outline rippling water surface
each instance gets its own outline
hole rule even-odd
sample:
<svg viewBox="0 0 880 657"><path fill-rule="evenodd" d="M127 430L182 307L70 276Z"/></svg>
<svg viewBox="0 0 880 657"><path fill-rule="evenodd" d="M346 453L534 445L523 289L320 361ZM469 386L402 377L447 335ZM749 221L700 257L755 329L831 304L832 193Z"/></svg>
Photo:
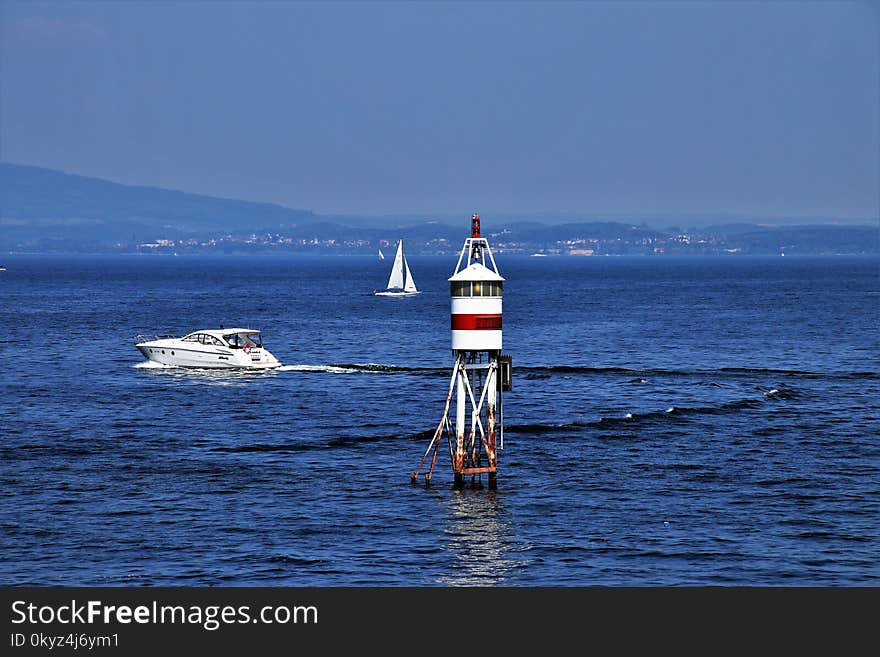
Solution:
<svg viewBox="0 0 880 657"><path fill-rule="evenodd" d="M514 363L514 390L505 395L505 447L499 463L499 489L453 490L448 455L442 454L430 489L409 482L441 414L451 367L448 282L456 258L410 257L410 266L423 295L402 299L372 297L387 278L387 263L372 258L8 257L0 281L0 392L3 396L0 453L0 581L7 585L274 585L286 586L521 585L878 585L880 579L880 261L860 258L527 258L496 254L505 282L504 346ZM221 324L255 327L285 367L268 373L218 373L146 366L132 340L137 333L184 332Z"/></svg>

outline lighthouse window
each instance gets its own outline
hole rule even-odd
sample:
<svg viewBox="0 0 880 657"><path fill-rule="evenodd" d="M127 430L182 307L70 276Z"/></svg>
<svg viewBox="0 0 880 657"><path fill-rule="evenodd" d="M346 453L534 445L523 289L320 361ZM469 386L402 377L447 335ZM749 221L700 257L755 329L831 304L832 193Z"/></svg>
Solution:
<svg viewBox="0 0 880 657"><path fill-rule="evenodd" d="M456 297L468 297L473 296L494 297L498 297L502 296L502 281L476 281L472 282L464 281L453 281L451 284L451 296Z"/></svg>

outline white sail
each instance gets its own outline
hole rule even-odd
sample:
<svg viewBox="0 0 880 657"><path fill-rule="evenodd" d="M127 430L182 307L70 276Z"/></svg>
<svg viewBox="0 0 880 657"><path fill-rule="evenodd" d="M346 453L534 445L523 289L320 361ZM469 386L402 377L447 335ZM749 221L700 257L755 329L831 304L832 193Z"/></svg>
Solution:
<svg viewBox="0 0 880 657"><path fill-rule="evenodd" d="M403 253L402 240L400 240L398 246L395 258L387 285L387 289L402 289L404 286L404 258Z"/></svg>
<svg viewBox="0 0 880 657"><path fill-rule="evenodd" d="M380 260L384 260L385 258L385 257L381 249L382 248L379 248L378 253Z"/></svg>
<svg viewBox="0 0 880 657"><path fill-rule="evenodd" d="M405 277L405 281L404 290L407 292L416 292L418 291L415 284L407 262L404 257Z"/></svg>
<svg viewBox="0 0 880 657"><path fill-rule="evenodd" d="M374 291L374 295L395 297L415 295L420 293L415 284L407 261L403 253L403 246L402 241L399 241L396 254L389 279L385 290L378 291Z"/></svg>

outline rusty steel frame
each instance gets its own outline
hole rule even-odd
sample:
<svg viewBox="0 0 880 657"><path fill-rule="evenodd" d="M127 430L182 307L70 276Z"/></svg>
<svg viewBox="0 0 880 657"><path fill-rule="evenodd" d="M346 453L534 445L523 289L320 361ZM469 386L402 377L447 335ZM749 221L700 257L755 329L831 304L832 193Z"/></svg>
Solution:
<svg viewBox="0 0 880 657"><path fill-rule="evenodd" d="M414 484L431 453L430 465L425 475L425 485L430 483L436 463L440 443L445 433L452 463L455 487L464 486L464 476L471 475L471 485L475 485L475 476L487 473L489 488L495 488L497 484L496 412L500 394L497 354L490 354L487 363L482 362L482 352L469 352L459 351L456 356L442 417L416 470L411 473L411 480ZM453 397L456 397L456 420L454 427L449 417ZM467 402L470 402L470 427L465 439ZM481 390L478 402L475 397L472 380ZM484 403L486 412L485 429L483 425ZM488 464L483 466L484 451ZM486 371L485 381L480 376Z"/></svg>
<svg viewBox="0 0 880 657"><path fill-rule="evenodd" d="M433 447L434 452L431 461L430 469L425 475L426 484L430 482L434 467L436 462L437 452L444 428L449 429L448 414L455 386L457 374L464 356L460 354L455 361L447 395L443 414L436 430L423 456L417 469L411 475L411 480L414 484L418 480L418 475Z"/></svg>

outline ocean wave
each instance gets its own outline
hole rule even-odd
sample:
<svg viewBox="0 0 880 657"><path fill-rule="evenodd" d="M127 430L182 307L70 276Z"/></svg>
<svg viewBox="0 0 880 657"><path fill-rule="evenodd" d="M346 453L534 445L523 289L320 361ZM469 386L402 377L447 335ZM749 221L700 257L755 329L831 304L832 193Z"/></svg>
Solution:
<svg viewBox="0 0 880 657"><path fill-rule="evenodd" d="M210 451L224 453L294 453L308 451L339 448L350 448L400 440L410 440L417 441L430 440L437 429L433 428L412 434L357 435L339 436L326 441L316 442L289 442L273 444L263 443L213 447Z"/></svg>
<svg viewBox="0 0 880 657"><path fill-rule="evenodd" d="M795 377L814 378L849 379L873 379L880 378L880 373L872 371L863 371L821 372L798 370L767 368L732 367L718 369L722 373L738 375L763 374L770 374Z"/></svg>
<svg viewBox="0 0 880 657"><path fill-rule="evenodd" d="M322 559L318 558L313 558L284 555L277 555L271 556L266 559L271 563L278 563L291 564L299 566L307 566L317 564L322 562Z"/></svg>
<svg viewBox="0 0 880 657"><path fill-rule="evenodd" d="M350 447L357 446L361 444L368 444L387 441L398 437L396 436L386 436L365 435L361 436L339 436L327 442L326 446L331 448L338 447Z"/></svg>
<svg viewBox="0 0 880 657"><path fill-rule="evenodd" d="M212 448L211 451L225 453L250 453L255 452L259 453L268 452L286 453L306 451L326 448L326 445L322 443L298 443L266 444L258 443L254 444L233 446L220 446Z"/></svg>
<svg viewBox="0 0 880 657"><path fill-rule="evenodd" d="M763 393L764 398L775 400L787 400L796 398L798 394L796 390L789 388L775 388Z"/></svg>
<svg viewBox="0 0 880 657"><path fill-rule="evenodd" d="M576 422L561 424L539 423L504 426L505 433L528 434L561 433L579 430L594 424L590 422Z"/></svg>

